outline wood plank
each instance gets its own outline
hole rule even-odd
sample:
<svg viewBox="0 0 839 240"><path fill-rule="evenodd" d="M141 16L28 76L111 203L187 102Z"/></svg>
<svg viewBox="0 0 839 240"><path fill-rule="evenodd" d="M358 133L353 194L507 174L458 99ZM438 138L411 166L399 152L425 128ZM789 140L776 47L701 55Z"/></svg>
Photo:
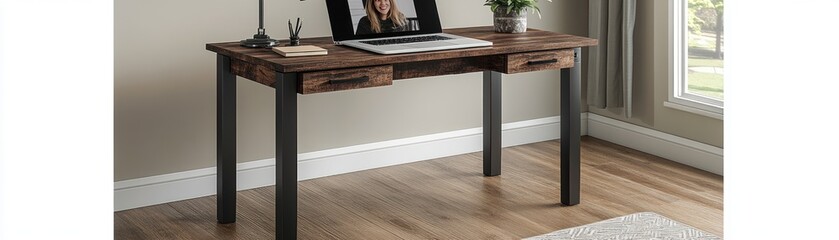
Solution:
<svg viewBox="0 0 839 240"><path fill-rule="evenodd" d="M499 71L504 68L504 55L492 55L485 56L462 58L434 60L394 64L394 79L408 79L421 77L445 75L477 72L487 70L492 70Z"/></svg>
<svg viewBox="0 0 839 240"><path fill-rule="evenodd" d="M302 185L299 190L298 211L300 216L305 222L298 222L298 236L307 236L303 239L397 239L398 237L386 229L379 226L360 216L355 212L348 211L339 204L333 203L334 196L317 194L313 190L313 186L309 185Z"/></svg>
<svg viewBox="0 0 839 240"><path fill-rule="evenodd" d="M260 65L256 65L250 64L241 60L235 59L231 59L231 72L236 75L246 78L261 84L271 87L273 87L276 80L276 72L272 69L268 67Z"/></svg>
<svg viewBox="0 0 839 240"><path fill-rule="evenodd" d="M142 211L124 211L120 214L115 215L114 219L120 219L120 221L115 221L115 239L206 239L211 238L209 233L199 228L195 223L203 222L198 219L190 218L183 215L172 207L166 204L147 207ZM183 234L184 231L189 231L189 234Z"/></svg>
<svg viewBox="0 0 839 240"><path fill-rule="evenodd" d="M502 176L482 177L480 153L467 154L304 181L298 184L298 237L304 239L518 239L643 211L651 211L723 237L723 177L644 153L586 136L581 140L581 204L569 207L559 205L559 141L550 141L506 148L502 152ZM237 223L223 225L215 222L215 200L213 196L123 211L115 213L115 239L273 239L274 190L272 186L239 192Z"/></svg>
<svg viewBox="0 0 839 240"><path fill-rule="evenodd" d="M553 69L569 68L574 66L573 49L564 49L562 50L556 50L531 52L511 54L507 55L507 64L505 70L500 72L509 74L533 71L537 71Z"/></svg>
<svg viewBox="0 0 839 240"><path fill-rule="evenodd" d="M383 65L381 66L375 66L359 68L354 68L307 72L300 74L300 81L298 81L298 93L307 94L336 91L392 85L393 75L393 67L390 65Z"/></svg>
<svg viewBox="0 0 839 240"><path fill-rule="evenodd" d="M274 228L273 201L268 201L266 196L255 197L256 191L241 191L237 193L237 218L236 223L228 224L219 224L216 220L216 201L215 196L192 199L184 201L168 203L185 217L180 220L183 222L189 222L193 224L190 229L185 229L185 232L200 231L207 232L212 236L204 239L273 239ZM190 233L188 234L180 233L184 235L193 235ZM256 199L265 199L260 201Z"/></svg>
<svg viewBox="0 0 839 240"><path fill-rule="evenodd" d="M286 58L268 49L258 49L242 47L238 42L216 43L206 44L206 49L221 54L246 62L267 67L280 72L300 72L347 68L447 59L482 56L572 48L597 45L597 40L589 38L534 29L528 29L527 33L514 34L495 33L491 26L469 28L447 29L443 31L445 32L494 42L492 47L486 47L390 55L382 55L353 48L334 45L331 37L308 38L301 40L301 44L318 46L327 49L329 55Z"/></svg>
<svg viewBox="0 0 839 240"><path fill-rule="evenodd" d="M431 178L426 174L410 168L396 168L372 173L362 179L349 175L342 175L335 178L314 182L314 188L319 194L332 196L333 202L371 221L384 228L389 229L401 238L410 239L420 238L425 239L455 239L470 236L480 239L507 239L515 237L496 227L479 223L479 219L469 217L467 213L474 210L485 216L493 209L477 202L460 199L455 200L448 197L463 195L436 194L433 192L446 192L450 185L439 185L431 183L440 180ZM480 179L479 175L474 175L474 179Z"/></svg>

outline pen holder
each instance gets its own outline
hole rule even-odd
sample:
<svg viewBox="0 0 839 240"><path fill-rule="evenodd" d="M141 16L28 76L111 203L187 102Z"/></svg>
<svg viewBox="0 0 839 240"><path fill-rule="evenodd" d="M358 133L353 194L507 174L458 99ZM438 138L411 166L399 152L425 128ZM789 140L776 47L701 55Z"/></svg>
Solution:
<svg viewBox="0 0 839 240"><path fill-rule="evenodd" d="M288 24L290 40L288 46L299 46L300 44L300 33L302 25L302 22L300 18L297 18L296 24L293 28L292 25L291 21L289 18Z"/></svg>
<svg viewBox="0 0 839 240"><path fill-rule="evenodd" d="M288 45L291 46L296 46L300 45L300 38L296 36L294 37L290 37L290 41Z"/></svg>

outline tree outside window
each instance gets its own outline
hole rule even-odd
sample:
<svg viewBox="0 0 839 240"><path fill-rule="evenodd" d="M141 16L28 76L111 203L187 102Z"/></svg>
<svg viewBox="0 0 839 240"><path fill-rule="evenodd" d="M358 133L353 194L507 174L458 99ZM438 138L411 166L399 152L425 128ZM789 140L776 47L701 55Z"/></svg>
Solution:
<svg viewBox="0 0 839 240"><path fill-rule="evenodd" d="M687 0L688 5L687 14L687 45L688 49L687 70L687 92L722 101L724 97L724 70L723 66L724 58L724 0Z"/></svg>

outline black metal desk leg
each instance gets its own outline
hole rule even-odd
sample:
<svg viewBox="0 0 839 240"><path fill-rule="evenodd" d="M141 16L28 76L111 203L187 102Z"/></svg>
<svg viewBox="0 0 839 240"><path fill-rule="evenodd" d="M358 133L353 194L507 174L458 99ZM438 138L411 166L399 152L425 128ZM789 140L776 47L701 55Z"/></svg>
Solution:
<svg viewBox="0 0 839 240"><path fill-rule="evenodd" d="M230 58L219 53L217 56L217 218L219 223L234 223L236 216L236 76L230 71Z"/></svg>
<svg viewBox="0 0 839 240"><path fill-rule="evenodd" d="M575 65L571 68L561 69L560 77L561 83L561 131L560 135L561 147L561 157L560 161L561 179L561 203L565 205L574 205L579 204L580 200L580 103L581 74L580 57L580 48L574 48L575 60Z"/></svg>
<svg viewBox="0 0 839 240"><path fill-rule="evenodd" d="M296 239L297 233L297 85L297 73L282 73L276 72L276 81L274 85L276 92L275 96L276 106L276 129L276 149L276 196L275 209L276 239Z"/></svg>
<svg viewBox="0 0 839 240"><path fill-rule="evenodd" d="M500 175L501 167L501 73L493 71L484 71L483 74L483 172L485 176L495 176Z"/></svg>

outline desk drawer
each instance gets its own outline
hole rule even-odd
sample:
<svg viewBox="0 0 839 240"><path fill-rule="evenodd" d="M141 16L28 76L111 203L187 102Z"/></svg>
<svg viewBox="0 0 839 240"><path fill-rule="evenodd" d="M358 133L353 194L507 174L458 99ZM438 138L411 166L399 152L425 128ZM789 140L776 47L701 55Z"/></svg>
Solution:
<svg viewBox="0 0 839 240"><path fill-rule="evenodd" d="M391 65L378 66L321 71L301 73L298 88L298 92L302 94L306 94L335 91L347 90L361 88L392 85L393 75L393 69Z"/></svg>
<svg viewBox="0 0 839 240"><path fill-rule="evenodd" d="M553 69L568 68L573 67L574 63L573 49L564 49L560 50L555 50L534 52L511 54L507 56L506 73L510 74L515 73L544 70Z"/></svg>

